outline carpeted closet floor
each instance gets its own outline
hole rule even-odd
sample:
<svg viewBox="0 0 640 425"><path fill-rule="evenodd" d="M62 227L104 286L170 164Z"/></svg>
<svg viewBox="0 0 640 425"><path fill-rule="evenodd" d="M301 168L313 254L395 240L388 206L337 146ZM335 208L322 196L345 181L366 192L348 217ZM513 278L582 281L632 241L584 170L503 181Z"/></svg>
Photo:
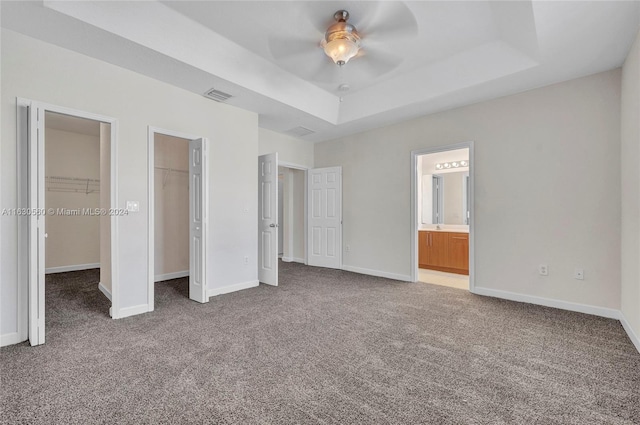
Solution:
<svg viewBox="0 0 640 425"><path fill-rule="evenodd" d="M181 279L156 284L156 311L115 321L108 317L109 302L97 289L97 270L53 275L47 279L47 343L32 348L25 343L0 349L1 423L42 424L458 424L640 424L640 356L617 321L570 312L476 296L467 291L422 283L405 283L346 272L281 263L280 287L264 286L212 298L208 304L198 304L187 299L187 280Z"/></svg>

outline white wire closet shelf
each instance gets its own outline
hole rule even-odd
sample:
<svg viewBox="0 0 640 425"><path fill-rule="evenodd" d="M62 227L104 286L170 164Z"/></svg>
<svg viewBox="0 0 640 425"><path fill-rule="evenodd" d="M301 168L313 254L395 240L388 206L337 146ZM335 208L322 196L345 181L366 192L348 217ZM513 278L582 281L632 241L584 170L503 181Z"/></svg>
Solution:
<svg viewBox="0 0 640 425"><path fill-rule="evenodd" d="M73 177L53 176L46 176L45 178L47 191L56 192L66 192L90 194L100 192L100 180L98 179Z"/></svg>

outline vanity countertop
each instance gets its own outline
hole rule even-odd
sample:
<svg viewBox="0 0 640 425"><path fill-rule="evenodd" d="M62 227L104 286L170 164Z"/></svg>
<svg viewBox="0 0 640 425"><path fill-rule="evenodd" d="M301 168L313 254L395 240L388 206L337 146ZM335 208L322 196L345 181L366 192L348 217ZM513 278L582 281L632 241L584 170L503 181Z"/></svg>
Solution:
<svg viewBox="0 0 640 425"><path fill-rule="evenodd" d="M469 233L469 230L467 226L467 228L459 227L455 227L441 226L441 228L436 230L435 226L422 226L417 230L422 231L427 231L448 232L465 233Z"/></svg>

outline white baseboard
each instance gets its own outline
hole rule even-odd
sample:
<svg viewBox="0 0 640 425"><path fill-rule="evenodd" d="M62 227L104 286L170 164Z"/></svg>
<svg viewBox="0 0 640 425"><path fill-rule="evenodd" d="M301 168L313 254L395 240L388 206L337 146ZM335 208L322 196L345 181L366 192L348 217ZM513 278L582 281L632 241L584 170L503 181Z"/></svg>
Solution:
<svg viewBox="0 0 640 425"><path fill-rule="evenodd" d="M404 275L392 273L376 270L357 267L345 265L341 268L346 271L362 274L386 278L396 280L409 282L413 282L412 276L408 275Z"/></svg>
<svg viewBox="0 0 640 425"><path fill-rule="evenodd" d="M132 316L144 313L147 313L149 310L148 304L140 304L142 305L137 305L135 306L122 308L119 310L118 319Z"/></svg>
<svg viewBox="0 0 640 425"><path fill-rule="evenodd" d="M20 336L18 332L13 332L15 333L12 333L0 335L0 347L2 347L19 343L25 341L26 339L21 340Z"/></svg>
<svg viewBox="0 0 640 425"><path fill-rule="evenodd" d="M189 270L184 270L186 271L182 271L164 274L158 275L157 274L154 278L154 282L156 282L168 280L185 277L189 276Z"/></svg>
<svg viewBox="0 0 640 425"><path fill-rule="evenodd" d="M207 291L207 296L210 297L229 293L234 292L245 289L256 287L260 284L258 280L253 280L255 281L251 281L225 286L225 287L209 289Z"/></svg>
<svg viewBox="0 0 640 425"><path fill-rule="evenodd" d="M305 259L301 258L293 257L282 257L282 261L285 262L295 262L305 264Z"/></svg>
<svg viewBox="0 0 640 425"><path fill-rule="evenodd" d="M640 353L640 335L636 334L623 313L620 310L619 315L619 319L624 329L632 342L638 351Z"/></svg>
<svg viewBox="0 0 640 425"><path fill-rule="evenodd" d="M110 291L100 282L99 281L98 288L109 300L110 301L112 301L112 296Z"/></svg>
<svg viewBox="0 0 640 425"><path fill-rule="evenodd" d="M571 302L552 299L535 296L488 288L476 287L473 291L474 294L498 298L550 307L588 314L594 315L607 318L620 319L620 312L619 310Z"/></svg>
<svg viewBox="0 0 640 425"><path fill-rule="evenodd" d="M48 274L66 272L84 270L100 268L100 263L89 263L87 264L82 264L65 266L53 267L45 269L45 274Z"/></svg>

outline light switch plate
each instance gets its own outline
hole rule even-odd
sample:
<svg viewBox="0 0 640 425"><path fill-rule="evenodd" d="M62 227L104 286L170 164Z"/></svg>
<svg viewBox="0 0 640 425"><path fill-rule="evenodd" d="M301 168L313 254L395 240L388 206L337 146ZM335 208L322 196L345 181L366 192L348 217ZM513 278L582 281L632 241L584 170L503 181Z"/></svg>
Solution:
<svg viewBox="0 0 640 425"><path fill-rule="evenodd" d="M126 201L126 210L130 212L139 212L139 202L137 201Z"/></svg>

